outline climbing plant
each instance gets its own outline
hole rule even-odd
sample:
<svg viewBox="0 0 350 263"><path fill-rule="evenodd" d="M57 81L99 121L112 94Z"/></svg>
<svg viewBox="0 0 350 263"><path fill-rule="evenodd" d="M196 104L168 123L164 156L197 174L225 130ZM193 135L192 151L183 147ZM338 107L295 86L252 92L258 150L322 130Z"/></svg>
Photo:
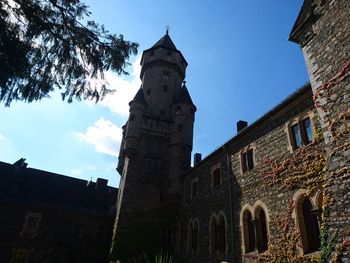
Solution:
<svg viewBox="0 0 350 263"><path fill-rule="evenodd" d="M330 114L325 107L326 103L331 103L335 99L331 95L331 89L335 87L350 77L350 60L335 76L321 86L314 95L313 97L316 108L323 114L323 119L328 128L327 133L328 139L333 146L331 150L325 149L324 140L321 129L317 127L314 131L315 136L312 143L295 151L289 156L284 155L273 160L267 157L265 158L260 166L260 172L263 182L269 186L279 186L282 190L307 189L307 196L318 191L322 192L322 214L320 234L320 253L316 256L302 256L297 253L300 240L300 234L296 230L292 218L292 212L294 208L294 203L290 202L287 213L283 216L276 216L271 223L275 225L278 233L276 237L269 242L268 250L261 254L249 256L252 261L259 262L291 262L295 263L304 262L319 262L323 263L332 262L339 262L341 256L350 246L350 240L346 239L340 240L338 231L331 232L329 227L330 215L330 209L333 204L333 198L330 189L333 179L346 174L350 175L350 167L347 165L336 167L333 171L328 172L329 165L332 159L340 155L344 152L350 150L350 143L345 141L350 132L350 108L347 109L340 113L335 118L330 118Z"/></svg>

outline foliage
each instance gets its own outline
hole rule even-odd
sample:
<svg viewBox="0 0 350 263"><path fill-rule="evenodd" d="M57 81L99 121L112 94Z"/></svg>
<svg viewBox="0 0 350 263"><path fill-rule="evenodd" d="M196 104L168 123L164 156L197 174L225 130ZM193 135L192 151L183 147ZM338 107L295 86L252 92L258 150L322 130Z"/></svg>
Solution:
<svg viewBox="0 0 350 263"><path fill-rule="evenodd" d="M173 261L173 256L162 250L160 253L155 255L153 260L152 260L144 254L145 259L146 263L172 263Z"/></svg>
<svg viewBox="0 0 350 263"><path fill-rule="evenodd" d="M328 155L324 149L322 131L316 128L314 141L309 145L293 152L292 156L282 156L274 160L266 158L260 169L262 176L262 181L269 186L278 185L283 189L306 189L309 194L321 191L323 195L322 202L322 216L320 236L321 243L320 250L320 255L316 257L298 256L296 253L297 248L295 244L299 239L299 235L292 226L291 213L292 206L290 207L286 218L282 220L277 217L276 223L278 230L278 237L269 243L269 247L267 251L260 255L255 256L254 261L259 262L319 262L323 263L334 262L339 262L344 251L350 247L350 240L347 239L339 240L339 231L331 232L329 227L330 211L330 207L334 204L329 187L332 185L332 180L337 177L350 173L350 168L346 166L342 167L337 167L334 171L327 173L328 168L327 166L331 161L331 159L350 149L350 143L342 143L338 146L334 146ZM323 84L314 95L314 101L318 110L327 116L329 114L324 107L324 101L332 101L329 91L342 81L344 81L350 77L350 61L341 69L341 71L328 81ZM344 124L348 123L350 119L350 108L331 119L327 117L325 121L327 125L329 138L331 142L338 142L347 137L350 131L350 127Z"/></svg>
<svg viewBox="0 0 350 263"><path fill-rule="evenodd" d="M28 102L39 100L47 96L57 88L62 90L62 99L70 102L74 99L88 99L98 101L112 91L106 88L104 81L94 84L88 79L98 78L103 79L104 70L112 70L120 74L127 74L125 68L129 65L128 60L131 55L137 53L138 44L124 40L122 35L110 34L103 26L93 21L87 21L84 25L81 21L90 15L86 5L77 0L0 0L0 59L1 63L0 70L0 101L9 107L13 100L22 100Z"/></svg>
<svg viewBox="0 0 350 263"><path fill-rule="evenodd" d="M152 256L147 256L144 252L143 256L144 255L142 259L133 261L133 262L138 263L173 263L174 261L174 256L162 250L160 252ZM118 260L116 261L110 261L110 263L122 263Z"/></svg>
<svg viewBox="0 0 350 263"><path fill-rule="evenodd" d="M320 258L320 262L323 263L328 263L331 258L332 254L335 250L336 245L338 241L338 231L336 232L330 237L329 226L328 222L330 214L330 210L328 206L324 207L322 217L322 224L320 236L321 242L320 252L321 250Z"/></svg>
<svg viewBox="0 0 350 263"><path fill-rule="evenodd" d="M293 221L292 214L294 207L294 203L290 202L288 209L286 212L286 216L276 216L273 221L277 228L278 235L273 239L269 241L268 250L261 254L254 255L253 261L256 262L285 263L297 263L312 262L310 258L305 258L299 255L297 250L300 245L300 234L295 231Z"/></svg>

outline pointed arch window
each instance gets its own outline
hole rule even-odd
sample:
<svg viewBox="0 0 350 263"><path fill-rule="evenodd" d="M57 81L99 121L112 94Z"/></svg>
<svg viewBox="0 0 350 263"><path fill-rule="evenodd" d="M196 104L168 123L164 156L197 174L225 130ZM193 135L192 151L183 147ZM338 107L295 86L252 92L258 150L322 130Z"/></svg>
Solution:
<svg viewBox="0 0 350 263"><path fill-rule="evenodd" d="M188 224L187 237L188 251L192 253L200 251L199 250L199 224L198 219L194 219L194 220L191 219Z"/></svg>
<svg viewBox="0 0 350 263"><path fill-rule="evenodd" d="M265 211L261 208L260 207L257 211L256 229L257 243L257 247L259 252L262 252L267 250L268 246L268 239L267 224Z"/></svg>
<svg viewBox="0 0 350 263"><path fill-rule="evenodd" d="M249 210L245 210L243 213L243 231L244 243L245 253L247 253L251 252L255 250L255 235L254 224L251 212Z"/></svg>
<svg viewBox="0 0 350 263"><path fill-rule="evenodd" d="M318 222L316 215L313 214L313 207L311 202L309 198L306 197L303 201L302 206L302 218L304 222L305 228L305 233L303 233L307 242L306 243L305 251L306 253L310 253L319 250L320 244L320 232Z"/></svg>
<svg viewBox="0 0 350 263"><path fill-rule="evenodd" d="M218 216L217 217L214 213L211 218L210 225L210 252L214 254L216 253L218 254L222 254L226 253L227 244L226 231L227 226L226 223L226 219L223 213Z"/></svg>
<svg viewBox="0 0 350 263"><path fill-rule="evenodd" d="M297 192L293 198L296 202L295 210L296 214L296 224L299 231L301 235L301 248L303 253L306 254L314 252L319 250L320 246L320 232L319 223L321 211L320 207L322 203L322 199L318 200L316 199L314 205L313 200L315 200L307 195L306 191L300 190L300 193ZM318 197L322 198L322 194Z"/></svg>

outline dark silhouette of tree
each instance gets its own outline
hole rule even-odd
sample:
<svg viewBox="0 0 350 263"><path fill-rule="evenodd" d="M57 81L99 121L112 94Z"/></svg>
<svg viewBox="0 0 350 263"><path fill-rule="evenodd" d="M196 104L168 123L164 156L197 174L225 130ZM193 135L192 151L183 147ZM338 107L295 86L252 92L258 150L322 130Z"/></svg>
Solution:
<svg viewBox="0 0 350 263"><path fill-rule="evenodd" d="M124 40L122 35L117 36L108 32L103 26L93 21L82 22L90 13L87 6L78 0L0 0L0 102L9 107L13 100L20 100L28 102L36 101L48 96L53 91L59 88L62 92L62 99L71 102L75 99L79 100L84 99L95 100L96 102L112 91L106 87L104 81L93 84L88 80L92 78L103 79L104 71L111 70L120 74L127 74L126 68L129 64L128 60L131 55L136 55L138 44Z"/></svg>

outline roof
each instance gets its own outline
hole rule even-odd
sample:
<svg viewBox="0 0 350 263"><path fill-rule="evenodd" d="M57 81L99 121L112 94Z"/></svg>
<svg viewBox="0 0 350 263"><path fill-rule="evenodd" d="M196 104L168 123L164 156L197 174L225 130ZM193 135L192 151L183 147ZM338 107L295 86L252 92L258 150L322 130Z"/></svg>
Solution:
<svg viewBox="0 0 350 263"><path fill-rule="evenodd" d="M315 8L314 1L312 0L305 0L302 6L295 23L293 27L289 36L289 40L293 42L301 44L300 43L300 38L305 29L306 29L311 25L317 20L319 16L315 14Z"/></svg>
<svg viewBox="0 0 350 263"><path fill-rule="evenodd" d="M162 38L151 47L151 49L161 47L172 50L177 51L177 49L170 37L168 33L166 33Z"/></svg>
<svg viewBox="0 0 350 263"><path fill-rule="evenodd" d="M144 104L145 104L145 100L144 93L142 88L140 88L134 97L132 101L138 102Z"/></svg>
<svg viewBox="0 0 350 263"><path fill-rule="evenodd" d="M160 48L162 48L173 51L179 54L184 61L184 62L187 66L188 64L186 60L180 51L178 50L167 32L163 37L154 44L151 48L144 50L142 55L140 64L142 65L143 63L143 57L145 53L151 52L155 49ZM142 73L141 74L142 76Z"/></svg>
<svg viewBox="0 0 350 263"><path fill-rule="evenodd" d="M179 89L178 93L175 98L174 101L175 104L180 103L184 103L192 105L194 105L190 95L187 88L185 84L183 84L183 86Z"/></svg>
<svg viewBox="0 0 350 263"><path fill-rule="evenodd" d="M188 172L188 174L189 174L207 161L212 157L222 151L225 151L230 144L238 141L245 135L257 128L258 124L259 125L281 110L285 107L293 102L298 98L309 92L312 94L311 86L309 82L308 82L294 92L268 112L261 117L253 123L242 130L237 134L230 139L207 156L195 167Z"/></svg>
<svg viewBox="0 0 350 263"><path fill-rule="evenodd" d="M107 180L98 178L96 182L91 182L45 171L16 165L3 162L0 162L0 202L13 203L18 203L38 207L51 208L81 212L103 214L110 216L114 214L114 208L116 201L118 189L113 187L107 186Z"/></svg>

